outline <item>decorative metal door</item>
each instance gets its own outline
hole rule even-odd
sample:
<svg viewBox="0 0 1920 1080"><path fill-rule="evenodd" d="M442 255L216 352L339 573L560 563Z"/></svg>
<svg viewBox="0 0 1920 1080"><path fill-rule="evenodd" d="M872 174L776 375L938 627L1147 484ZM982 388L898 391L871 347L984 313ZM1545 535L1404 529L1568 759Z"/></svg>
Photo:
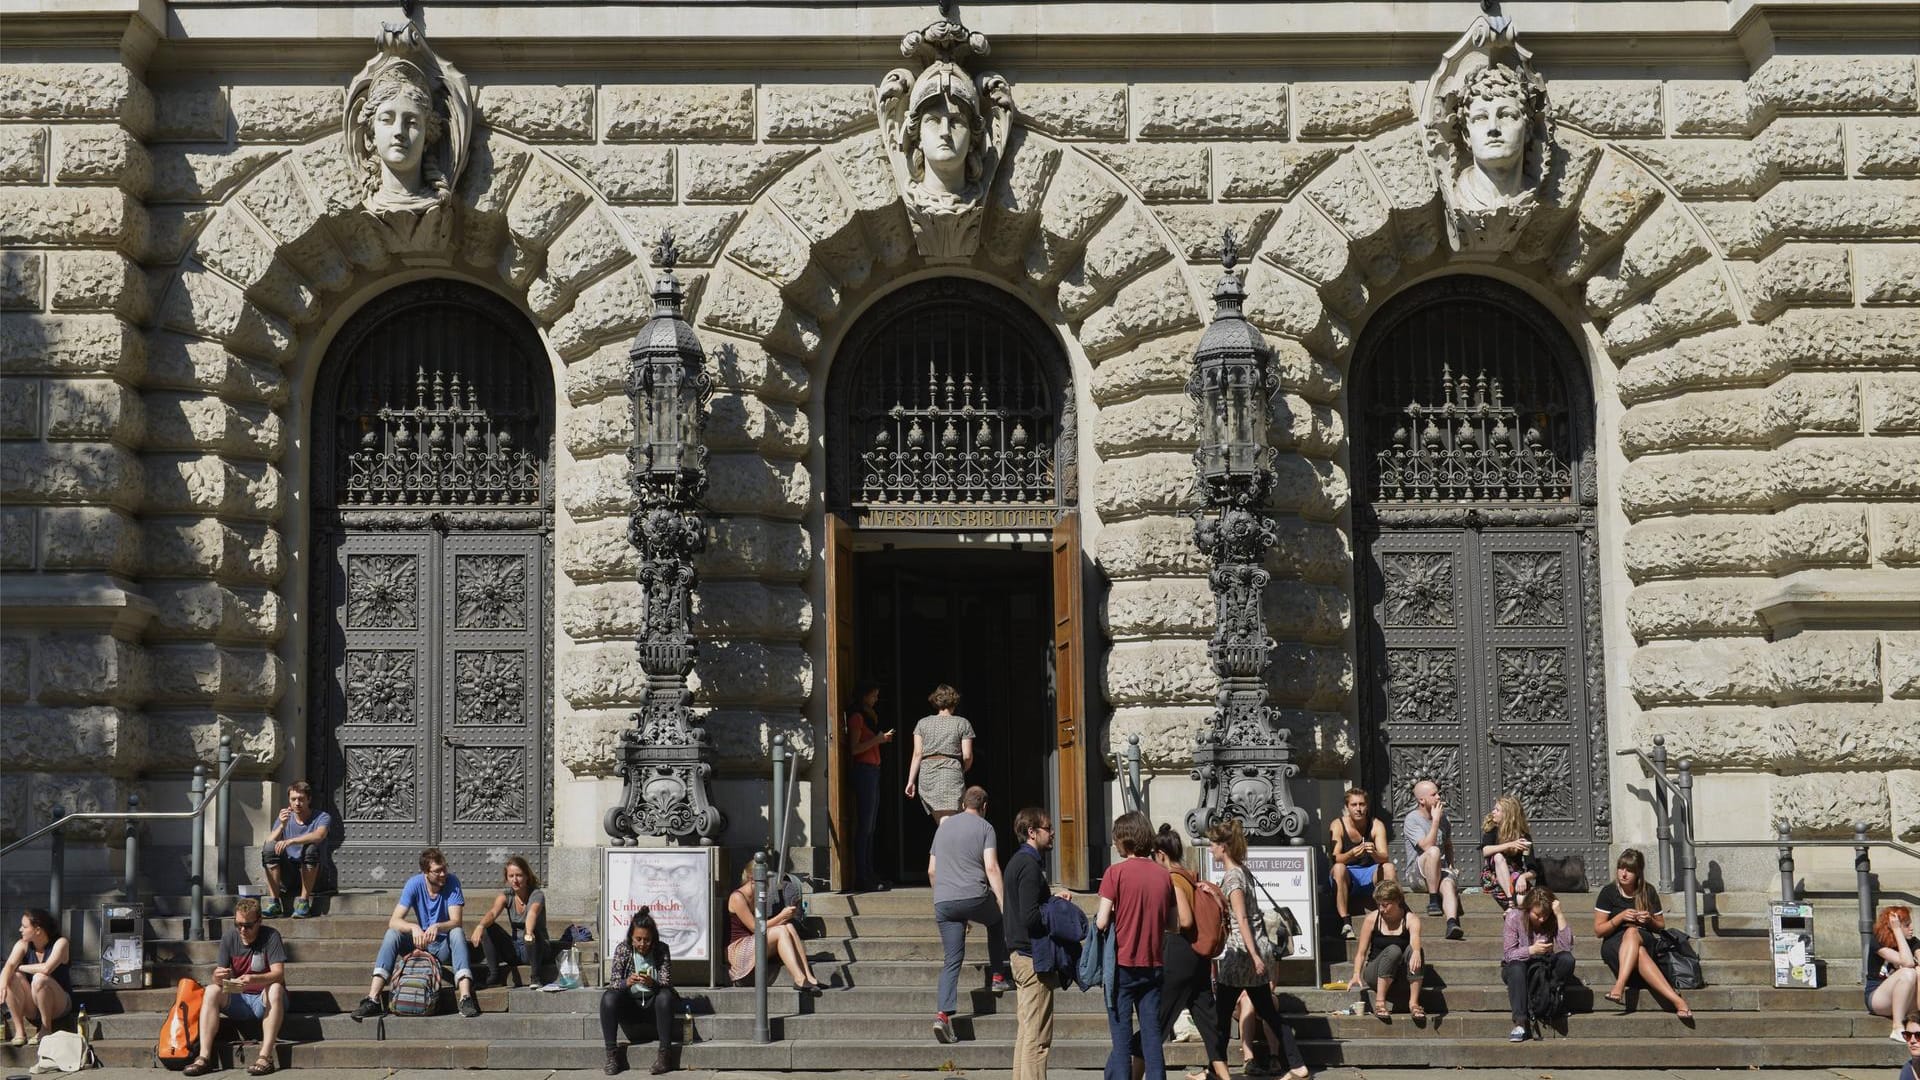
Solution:
<svg viewBox="0 0 1920 1080"><path fill-rule="evenodd" d="M1397 822L1411 804L1411 784L1425 777L1440 783L1455 832L1456 856L1470 867L1482 817L1500 794L1517 794L1526 809L1539 852L1556 887L1581 887L1591 868L1603 875L1610 834L1589 399L1577 355L1564 332L1522 294L1486 279L1465 277L1436 281L1395 299L1368 330L1354 387L1365 502L1356 515L1365 553L1362 575L1369 621L1362 634L1363 714L1371 739L1366 775Z"/></svg>
<svg viewBox="0 0 1920 1080"><path fill-rule="evenodd" d="M391 884L414 872L420 848L439 845L457 873L491 872L510 851L543 865L542 847L551 837L549 604L551 483L548 469L550 379L539 340L516 310L487 292L447 281L396 289L362 311L343 331L322 374L316 419L314 611L330 617L314 636L313 780L330 798L343 834L334 858L343 884Z"/></svg>

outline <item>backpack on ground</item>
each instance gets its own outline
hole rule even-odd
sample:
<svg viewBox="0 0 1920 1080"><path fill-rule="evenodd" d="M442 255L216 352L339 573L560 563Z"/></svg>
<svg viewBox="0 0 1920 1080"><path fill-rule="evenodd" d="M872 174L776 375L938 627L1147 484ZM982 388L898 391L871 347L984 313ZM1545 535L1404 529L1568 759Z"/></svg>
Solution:
<svg viewBox="0 0 1920 1080"><path fill-rule="evenodd" d="M393 980L390 1010L395 1016L431 1016L436 1010L443 979L439 961L433 954L424 950L416 950L401 960Z"/></svg>
<svg viewBox="0 0 1920 1080"><path fill-rule="evenodd" d="M1529 1015L1532 1019L1544 1022L1555 1021L1566 1013L1563 984L1552 977L1552 963L1550 954L1545 957L1528 958L1526 972L1527 999Z"/></svg>
<svg viewBox="0 0 1920 1080"><path fill-rule="evenodd" d="M200 1038L200 1018L205 992L201 984L192 978L183 978L178 983L175 1000L167 1011L156 1041L155 1056L163 1064L184 1066L198 1053Z"/></svg>
<svg viewBox="0 0 1920 1080"><path fill-rule="evenodd" d="M1197 955L1208 959L1217 958L1224 950L1228 925L1226 901L1218 886L1210 881L1194 881L1193 886L1193 914L1195 925L1192 947Z"/></svg>

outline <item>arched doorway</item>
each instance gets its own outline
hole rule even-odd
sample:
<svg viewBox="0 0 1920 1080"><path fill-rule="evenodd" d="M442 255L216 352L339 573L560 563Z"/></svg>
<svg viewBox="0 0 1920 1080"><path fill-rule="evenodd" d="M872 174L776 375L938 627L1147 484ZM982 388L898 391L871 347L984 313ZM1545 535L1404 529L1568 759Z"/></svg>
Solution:
<svg viewBox="0 0 1920 1080"><path fill-rule="evenodd" d="M531 324L507 302L474 285L436 280L400 287L371 302L346 324L328 352L318 380L313 418L312 654L309 723L313 783L342 826L335 859L342 885L393 884L414 872L420 848L441 846L456 872L477 873L509 852L525 853L542 871L544 846L551 838L551 683L550 644L552 383L544 349Z"/></svg>
<svg viewBox="0 0 1920 1080"><path fill-rule="evenodd" d="M1427 777L1441 785L1461 867L1474 867L1481 819L1501 793L1518 794L1528 813L1537 847L1555 887L1582 887L1589 874L1604 878L1610 835L1597 558L1593 398L1580 355L1564 329L1523 292L1488 278L1458 275L1417 286L1388 303L1362 334L1351 386L1363 618L1360 645L1366 780L1397 821L1411 805L1410 785Z"/></svg>
<svg viewBox="0 0 1920 1080"><path fill-rule="evenodd" d="M1056 825L1056 873L1063 881L1085 883L1089 867L1086 803L1089 729L1083 635L1085 594L1077 512L1075 409L1066 355L1050 328L1016 298L980 282L945 277L909 285L877 302L852 328L831 371L827 395L828 504L826 525L830 715L836 743L829 761L837 883L848 883L853 807L841 714L856 684L870 679L882 688L882 724L896 730L896 743L882 758L877 864L882 879L923 880L932 826L920 806L902 795L915 722L927 711L926 694L940 682L957 686L978 735L968 781L986 786L1003 839L1013 812L1026 805L1048 806Z"/></svg>

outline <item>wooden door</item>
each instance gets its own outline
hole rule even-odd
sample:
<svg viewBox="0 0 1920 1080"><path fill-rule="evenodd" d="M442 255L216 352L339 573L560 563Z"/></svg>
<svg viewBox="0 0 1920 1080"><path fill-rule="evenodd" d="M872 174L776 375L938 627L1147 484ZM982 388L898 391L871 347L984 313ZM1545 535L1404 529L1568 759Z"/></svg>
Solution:
<svg viewBox="0 0 1920 1080"><path fill-rule="evenodd" d="M832 511L825 513L825 592L829 609L827 615L827 659L828 799L830 811L831 877L835 889L851 888L854 883L853 838L856 816L850 779L851 751L843 709L858 676L855 625L857 603L851 527Z"/></svg>
<svg viewBox="0 0 1920 1080"><path fill-rule="evenodd" d="M1065 509L1054 528L1052 540L1053 637L1056 723L1055 732L1055 762L1057 801L1055 812L1055 847L1058 854L1060 882L1074 889L1088 888L1088 866L1085 777L1086 769L1085 741L1092 728L1087 715L1086 669L1082 631L1085 624L1078 512Z"/></svg>

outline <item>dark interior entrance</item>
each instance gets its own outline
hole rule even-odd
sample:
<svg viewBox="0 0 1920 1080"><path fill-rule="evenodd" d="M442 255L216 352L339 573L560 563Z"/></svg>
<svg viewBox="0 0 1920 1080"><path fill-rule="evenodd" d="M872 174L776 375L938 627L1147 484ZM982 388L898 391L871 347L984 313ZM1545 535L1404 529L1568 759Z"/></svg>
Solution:
<svg viewBox="0 0 1920 1080"><path fill-rule="evenodd" d="M1003 859L1012 853L1011 820L1020 807L1048 806L1056 709L1052 688L1053 627L1049 553L1042 551L889 550L857 553L858 647L864 675L881 685L881 724L896 729L896 742L883 756L880 809L874 854L880 875L897 883L923 883L934 824L917 802L902 795L916 721L929 712L925 697L939 683L952 684L962 695L960 711L976 728L975 762L966 779L990 792L989 817L1000 834Z"/></svg>

